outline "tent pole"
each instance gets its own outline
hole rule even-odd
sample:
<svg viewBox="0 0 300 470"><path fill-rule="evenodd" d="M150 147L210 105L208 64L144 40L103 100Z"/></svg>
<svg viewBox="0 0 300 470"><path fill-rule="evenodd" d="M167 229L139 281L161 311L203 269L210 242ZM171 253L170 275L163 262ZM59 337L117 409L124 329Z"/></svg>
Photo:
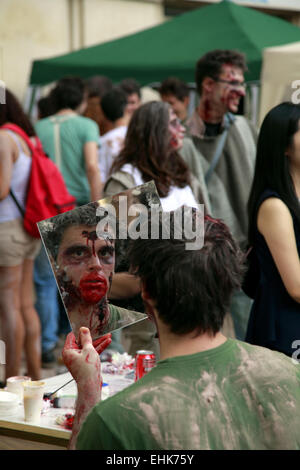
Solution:
<svg viewBox="0 0 300 470"><path fill-rule="evenodd" d="M30 93L30 98L29 105L28 114L30 118L32 117L32 113L35 102L36 94L37 94L38 86L33 86Z"/></svg>
<svg viewBox="0 0 300 470"><path fill-rule="evenodd" d="M29 115L31 115L34 103L34 102L36 95L37 90L37 86L34 86L32 89L31 94L29 108Z"/></svg>

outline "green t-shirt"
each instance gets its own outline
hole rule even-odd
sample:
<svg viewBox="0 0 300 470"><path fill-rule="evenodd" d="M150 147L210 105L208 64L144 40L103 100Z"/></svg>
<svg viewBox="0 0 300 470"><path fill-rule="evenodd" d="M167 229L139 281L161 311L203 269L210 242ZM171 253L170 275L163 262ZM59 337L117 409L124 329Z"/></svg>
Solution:
<svg viewBox="0 0 300 470"><path fill-rule="evenodd" d="M77 442L77 449L132 450L183 450L210 449L217 450L236 449L300 449L300 365L293 364L292 360L283 354L235 340L229 339L217 348L191 355L175 357L158 362L157 366L139 381L112 397L96 405L83 423Z"/></svg>
<svg viewBox="0 0 300 470"><path fill-rule="evenodd" d="M69 191L76 199L78 206L90 202L90 188L86 174L84 152L83 153L84 145L88 142L99 142L99 130L97 124L92 120L79 115L55 115L38 121L35 126L36 132L42 143L45 152L58 166L64 178L67 187ZM55 138L55 123L59 123L60 158L56 149Z"/></svg>

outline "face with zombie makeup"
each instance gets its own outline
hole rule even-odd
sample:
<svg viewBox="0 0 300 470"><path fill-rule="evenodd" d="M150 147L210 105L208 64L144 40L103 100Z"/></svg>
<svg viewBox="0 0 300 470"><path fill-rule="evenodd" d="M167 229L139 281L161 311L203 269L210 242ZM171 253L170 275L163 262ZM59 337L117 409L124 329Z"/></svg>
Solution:
<svg viewBox="0 0 300 470"><path fill-rule="evenodd" d="M109 315L109 311L107 303L107 295L113 275L115 259L113 242L107 239L98 238L96 232L96 226L73 225L67 228L64 233L60 244L56 261L56 276L61 292L63 300L67 310L71 325L75 335L79 327L83 326L87 326L91 331L92 336L99 336L107 323Z"/></svg>
<svg viewBox="0 0 300 470"><path fill-rule="evenodd" d="M203 82L202 87L203 109L204 115L203 117L206 122L217 122L219 117L221 120L226 112L237 113L241 98L245 95L245 88L244 75L242 69L230 64L224 64L218 77L216 78L206 77Z"/></svg>
<svg viewBox="0 0 300 470"><path fill-rule="evenodd" d="M170 139L170 144L174 150L178 150L182 147L184 135L185 133L185 129L180 122L173 109L170 106L169 115L169 130L171 138Z"/></svg>

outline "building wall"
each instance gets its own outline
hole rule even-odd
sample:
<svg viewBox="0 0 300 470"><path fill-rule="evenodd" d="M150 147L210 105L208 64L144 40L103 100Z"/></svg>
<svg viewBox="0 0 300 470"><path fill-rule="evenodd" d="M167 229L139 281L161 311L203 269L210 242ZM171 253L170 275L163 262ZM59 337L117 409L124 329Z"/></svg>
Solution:
<svg viewBox="0 0 300 470"><path fill-rule="evenodd" d="M163 22L165 18L161 4L156 2L113 0L85 0L85 12L86 10L84 25L86 45L92 45L98 42L107 41L140 31L146 28L151 27Z"/></svg>
<svg viewBox="0 0 300 470"><path fill-rule="evenodd" d="M31 68L31 63L33 59L50 57L57 54L61 54L69 50L69 37L67 25L68 23L68 6L66 1L54 0L1 0L0 5L0 42L2 50L2 66L0 70L0 77L5 83L21 100L23 99Z"/></svg>
<svg viewBox="0 0 300 470"><path fill-rule="evenodd" d="M0 79L24 102L32 61L67 53L73 50L117 38L159 24L165 20L161 0L155 0L32 0L0 0Z"/></svg>

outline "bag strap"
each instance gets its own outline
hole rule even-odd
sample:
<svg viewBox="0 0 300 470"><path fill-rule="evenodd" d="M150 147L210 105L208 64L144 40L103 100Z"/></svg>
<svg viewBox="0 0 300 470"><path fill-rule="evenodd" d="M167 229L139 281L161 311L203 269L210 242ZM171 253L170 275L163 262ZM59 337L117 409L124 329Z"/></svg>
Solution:
<svg viewBox="0 0 300 470"><path fill-rule="evenodd" d="M60 171L61 171L61 154L60 135L60 124L59 120L54 117L51 117L50 120L53 124L54 140L54 159Z"/></svg>
<svg viewBox="0 0 300 470"><path fill-rule="evenodd" d="M27 134L23 131L23 129L18 126L14 124L5 124L1 126L1 129L7 130L12 132L18 135L24 140L33 155L34 149L34 147L30 139ZM12 198L19 210L23 218L25 215L25 211L16 197L11 188L10 190L10 194Z"/></svg>
<svg viewBox="0 0 300 470"><path fill-rule="evenodd" d="M61 165L62 159L61 154L60 133L60 124L76 116L76 115L71 114L73 115L59 116L61 117L56 116L52 116L48 119L53 123L54 141L54 154L55 162L57 165L60 171L61 171Z"/></svg>
<svg viewBox="0 0 300 470"><path fill-rule="evenodd" d="M15 203L19 210L23 218L24 218L25 214L25 211L16 197L13 191L12 190L11 188L10 190L10 194Z"/></svg>
<svg viewBox="0 0 300 470"><path fill-rule="evenodd" d="M3 124L5 125L1 126L1 129L8 130L9 130L15 133L21 137L24 140L33 155L35 149L33 144L29 137L22 128L14 124Z"/></svg>
<svg viewBox="0 0 300 470"><path fill-rule="evenodd" d="M230 113L226 113L224 119L224 129L220 137L213 157L210 166L205 175L205 182L208 183L220 159L226 140L229 129L231 124L235 121L236 117L232 114Z"/></svg>

